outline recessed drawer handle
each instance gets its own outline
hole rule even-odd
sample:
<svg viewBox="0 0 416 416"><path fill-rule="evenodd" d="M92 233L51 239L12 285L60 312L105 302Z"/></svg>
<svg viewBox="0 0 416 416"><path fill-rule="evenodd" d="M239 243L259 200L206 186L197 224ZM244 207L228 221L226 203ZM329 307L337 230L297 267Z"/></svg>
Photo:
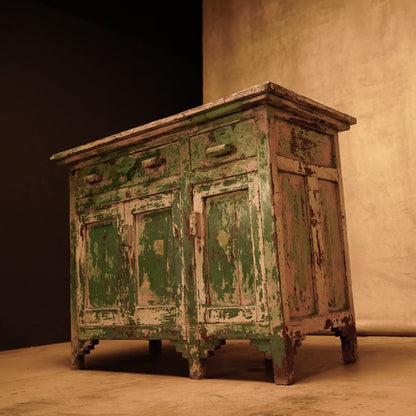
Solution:
<svg viewBox="0 0 416 416"><path fill-rule="evenodd" d="M164 156L155 156L157 157L150 158L142 161L141 164L142 168L145 169L150 169L162 166L165 162L166 164L166 160Z"/></svg>
<svg viewBox="0 0 416 416"><path fill-rule="evenodd" d="M206 152L207 156L209 156L218 157L227 155L233 152L235 149L233 145L229 143L225 144L223 144L207 148Z"/></svg>
<svg viewBox="0 0 416 416"><path fill-rule="evenodd" d="M97 183L102 181L103 177L103 175L97 174L92 174L90 175L89 175L84 178L84 182L90 184L92 184Z"/></svg>

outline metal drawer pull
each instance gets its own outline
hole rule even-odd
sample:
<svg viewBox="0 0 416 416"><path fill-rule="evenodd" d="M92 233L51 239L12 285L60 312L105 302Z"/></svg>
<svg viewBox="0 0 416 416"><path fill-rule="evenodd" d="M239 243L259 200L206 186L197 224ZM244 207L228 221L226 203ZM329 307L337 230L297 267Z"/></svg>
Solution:
<svg viewBox="0 0 416 416"><path fill-rule="evenodd" d="M227 155L233 152L235 149L233 145L229 143L225 144L223 144L207 148L206 153L209 156L218 157Z"/></svg>
<svg viewBox="0 0 416 416"><path fill-rule="evenodd" d="M90 184L92 184L97 183L102 181L103 177L103 175L99 174L90 174L84 178L84 182Z"/></svg>
<svg viewBox="0 0 416 416"><path fill-rule="evenodd" d="M165 162L166 164L166 160L164 156L155 156L157 157L150 158L142 161L141 164L142 168L145 169L150 169L162 166Z"/></svg>

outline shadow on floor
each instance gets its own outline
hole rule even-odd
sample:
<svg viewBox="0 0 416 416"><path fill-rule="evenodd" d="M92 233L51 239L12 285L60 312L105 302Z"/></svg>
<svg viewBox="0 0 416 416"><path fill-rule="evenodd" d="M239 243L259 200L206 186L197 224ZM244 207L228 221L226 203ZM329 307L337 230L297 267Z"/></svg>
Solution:
<svg viewBox="0 0 416 416"><path fill-rule="evenodd" d="M187 361L182 358L181 354L176 352L175 347L167 341L163 342L161 354L157 355L149 355L147 342L143 341L100 341L100 343L90 355L86 357L85 364L85 370L107 371L161 375L184 377L188 377L188 372Z"/></svg>
<svg viewBox="0 0 416 416"><path fill-rule="evenodd" d="M164 341L160 355L149 355L147 341L102 341L86 358L85 370L122 372L183 377L188 377L188 366L187 362L168 341ZM264 354L244 340L227 340L226 346L224 345L208 358L207 367L207 379L228 379L273 382L273 373L271 363L264 360ZM335 339L327 345L320 345L308 344L307 339L295 355L295 373L297 382L306 378L318 375L335 368L343 365L339 340Z"/></svg>

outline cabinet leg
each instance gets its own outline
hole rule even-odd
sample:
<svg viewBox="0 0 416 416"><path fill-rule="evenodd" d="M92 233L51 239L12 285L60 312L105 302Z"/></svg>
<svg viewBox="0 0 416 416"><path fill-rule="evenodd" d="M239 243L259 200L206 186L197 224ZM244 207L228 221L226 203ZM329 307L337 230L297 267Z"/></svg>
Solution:
<svg viewBox="0 0 416 416"><path fill-rule="evenodd" d="M288 385L293 384L294 380L294 374L293 357L295 353L294 348L293 350L291 339L287 336L284 338L277 338L272 340L272 352L273 366L274 380L276 384L281 385Z"/></svg>
<svg viewBox="0 0 416 416"><path fill-rule="evenodd" d="M342 349L343 360L345 364L354 363L358 358L357 340L356 329L354 325L348 325L342 328L337 328L335 334L340 337Z"/></svg>
<svg viewBox="0 0 416 416"><path fill-rule="evenodd" d="M84 354L73 354L72 357L71 368L74 370L80 370L84 369L85 358Z"/></svg>
<svg viewBox="0 0 416 416"><path fill-rule="evenodd" d="M71 357L71 368L74 370L80 370L84 369L85 357L84 351L83 351L81 347L82 343L78 341L74 341L71 345L72 352Z"/></svg>
<svg viewBox="0 0 416 416"><path fill-rule="evenodd" d="M189 370L189 378L195 380L204 379L206 376L206 370L207 366L206 363L206 359L204 359L197 357L190 357L188 358Z"/></svg>
<svg viewBox="0 0 416 416"><path fill-rule="evenodd" d="M160 340L149 340L149 354L153 356L156 356L161 354L162 348L162 341Z"/></svg>
<svg viewBox="0 0 416 416"><path fill-rule="evenodd" d="M96 339L82 340L74 339L71 344L72 352L72 369L84 369L85 354L89 354L91 350L93 350L100 340Z"/></svg>

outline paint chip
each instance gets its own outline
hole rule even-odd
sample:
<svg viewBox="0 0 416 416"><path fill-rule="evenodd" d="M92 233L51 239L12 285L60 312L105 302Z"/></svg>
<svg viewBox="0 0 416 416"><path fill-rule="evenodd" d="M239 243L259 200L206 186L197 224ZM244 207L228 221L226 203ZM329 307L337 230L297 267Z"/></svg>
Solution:
<svg viewBox="0 0 416 416"><path fill-rule="evenodd" d="M153 244L153 250L156 255L164 255L164 240L155 240Z"/></svg>
<svg viewBox="0 0 416 416"><path fill-rule="evenodd" d="M230 235L226 232L224 230L220 230L217 236L217 240L220 246L224 249L226 249L227 246L230 238Z"/></svg>

